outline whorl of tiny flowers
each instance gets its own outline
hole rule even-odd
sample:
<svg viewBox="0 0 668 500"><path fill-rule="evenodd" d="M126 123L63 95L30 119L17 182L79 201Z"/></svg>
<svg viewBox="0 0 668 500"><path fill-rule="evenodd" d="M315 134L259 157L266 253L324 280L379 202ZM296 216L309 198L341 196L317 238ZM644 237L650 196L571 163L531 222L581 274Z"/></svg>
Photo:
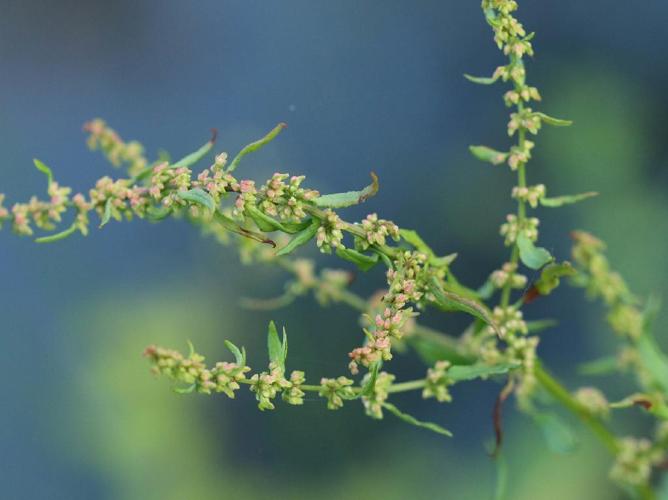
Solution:
<svg viewBox="0 0 668 500"><path fill-rule="evenodd" d="M526 187L514 187L512 191L512 196L513 198L527 202L532 208L536 208L541 198L545 197L546 191L545 185L539 183L538 185Z"/></svg>
<svg viewBox="0 0 668 500"><path fill-rule="evenodd" d="M428 369L425 381L425 386L422 392L422 398L436 398L437 401L442 402L448 402L452 401L452 397L449 391L448 387L454 384L454 382L447 374L448 369L451 367L451 362L443 360L437 362L433 367Z"/></svg>
<svg viewBox="0 0 668 500"><path fill-rule="evenodd" d="M392 384L395 379L395 376L386 372L379 372L377 376L373 390L371 393L362 397L362 401L365 409L365 413L369 416L376 419L383 419L382 405L388 399L388 389ZM366 384L373 375L369 372L364 378L362 384Z"/></svg>
<svg viewBox="0 0 668 500"><path fill-rule="evenodd" d="M500 270L496 270L491 274L490 279L491 283L497 288L504 288L509 283L510 288L520 289L525 287L527 282L526 276L517 273L517 263L509 262L505 262Z"/></svg>
<svg viewBox="0 0 668 500"><path fill-rule="evenodd" d="M577 401L592 415L600 417L607 417L609 413L610 409L608 401L601 391L593 387L582 387L575 391L574 396Z"/></svg>
<svg viewBox="0 0 668 500"><path fill-rule="evenodd" d="M200 172L195 180L192 181L192 187L205 190L213 198L215 205L219 204L222 195L226 193L228 189L235 190L239 188L236 179L231 175L224 172L223 168L226 162L227 156L224 152L216 157L215 163L211 167Z"/></svg>
<svg viewBox="0 0 668 500"><path fill-rule="evenodd" d="M354 381L343 376L340 376L334 379L328 378L322 378L320 382L321 387L319 391L319 396L327 399L327 409L334 410L341 408L345 399L351 399L356 395L352 387Z"/></svg>
<svg viewBox="0 0 668 500"><path fill-rule="evenodd" d="M653 447L649 440L630 437L626 437L618 441L618 449L615 462L610 471L610 477L615 481L632 486L639 486L646 485L650 478L652 467L661 463L665 457L665 453L660 449Z"/></svg>
<svg viewBox="0 0 668 500"><path fill-rule="evenodd" d="M305 375L303 371L292 371L289 381L290 385L291 386L283 390L282 397L284 401L292 405L302 405L304 402L304 393L301 388L305 381Z"/></svg>
<svg viewBox="0 0 668 500"><path fill-rule="evenodd" d="M144 148L138 141L132 141L128 143L124 142L114 130L108 127L104 121L100 119L96 119L89 122L84 125L84 130L89 133L88 141L88 145L91 150L95 150L100 149L112 165L118 167L124 164L128 164L128 173L133 177L145 169L148 164L147 160L144 156Z"/></svg>
<svg viewBox="0 0 668 500"><path fill-rule="evenodd" d="M192 351L187 358L177 351L155 346L148 346L144 352L144 356L148 358L153 366L154 373L164 375L175 381L191 386L193 390L206 394L213 392L222 392L232 398L234 397L234 391L239 389L239 381L246 379L244 374L251 369L246 366L240 366L234 363L219 363L212 369L208 369L204 363L204 357Z"/></svg>
<svg viewBox="0 0 668 500"><path fill-rule="evenodd" d="M243 217L245 214L245 210L247 206L255 206L257 198L257 190L255 186L255 181L251 180L242 180L238 182L239 189L238 187L239 194L236 199L234 206L233 214L237 217Z"/></svg>
<svg viewBox="0 0 668 500"><path fill-rule="evenodd" d="M366 250L372 245L384 245L388 236L392 238L394 241L398 241L400 237L398 226L390 221L379 219L377 214L373 213L368 215L359 225L365 233L365 238L356 238L355 242L357 247L362 250Z"/></svg>
<svg viewBox="0 0 668 500"><path fill-rule="evenodd" d="M277 216L284 220L300 222L306 215L304 208L304 204L319 196L317 191L300 187L306 176L293 176L283 173L275 173L269 181L260 189L260 193L264 199L260 204L260 208L267 214L273 216ZM284 181L289 178L289 183Z"/></svg>
<svg viewBox="0 0 668 500"><path fill-rule="evenodd" d="M273 363L269 365L269 372L262 372L258 374L254 374L250 379L251 383L250 390L255 393L258 404L258 408L263 411L276 409L272 401L278 393L283 391L292 387L292 383L285 379L284 373L282 369Z"/></svg>
<svg viewBox="0 0 668 500"><path fill-rule="evenodd" d="M524 335L528 334L528 328L526 323L523 318L523 312L513 307L507 307L505 308L498 306L494 308L492 313L493 319L501 332L504 338L512 336L518 333ZM488 334L492 335L496 333L493 328L487 327Z"/></svg>
<svg viewBox="0 0 668 500"><path fill-rule="evenodd" d="M538 238L538 231L539 221L536 217L525 218L521 220L514 214L509 214L506 218L507 222L501 225L500 230L500 234L506 238L504 242L506 246L514 245L520 233L522 233L530 240L535 242Z"/></svg>
<svg viewBox="0 0 668 500"><path fill-rule="evenodd" d="M316 243L321 252L330 254L332 250L343 246L343 234L342 230L344 226L343 222L337 214L329 208L324 211L325 215L321 222L321 224L316 233Z"/></svg>
<svg viewBox="0 0 668 500"><path fill-rule="evenodd" d="M531 151L535 145L532 141L528 140L524 140L521 144L511 147L507 162L510 168L514 171L518 169L520 165L525 165L532 158Z"/></svg>

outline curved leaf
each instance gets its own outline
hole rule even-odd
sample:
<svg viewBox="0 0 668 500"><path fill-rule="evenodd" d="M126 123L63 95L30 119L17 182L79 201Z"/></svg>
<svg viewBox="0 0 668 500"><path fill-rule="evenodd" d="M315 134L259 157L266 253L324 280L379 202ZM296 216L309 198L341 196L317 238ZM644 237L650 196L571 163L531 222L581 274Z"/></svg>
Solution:
<svg viewBox="0 0 668 500"><path fill-rule="evenodd" d="M415 426L429 430L445 436L452 437L452 433L439 425L431 422L426 422L420 421L411 415L404 413L391 403L385 402L381 406L403 421Z"/></svg>
<svg viewBox="0 0 668 500"><path fill-rule="evenodd" d="M217 132L214 128L212 131L212 136L210 140L202 146L196 151L187 155L179 160L175 163L169 166L170 168L189 167L193 165L202 159L212 148L216 140L217 136Z"/></svg>
<svg viewBox="0 0 668 500"><path fill-rule="evenodd" d="M500 75L496 75L491 77L477 77L467 74L462 75L468 80L474 83L484 85L490 85L495 83L499 79Z"/></svg>
<svg viewBox="0 0 668 500"><path fill-rule="evenodd" d="M569 120L560 119L552 117L541 112L537 112L532 115L539 117L543 123L554 126L569 126L573 124L573 121Z"/></svg>
<svg viewBox="0 0 668 500"><path fill-rule="evenodd" d="M34 164L36 168L47 176L47 181L49 186L53 181L53 174L51 169L41 161L37 159L33 159Z"/></svg>
<svg viewBox="0 0 668 500"><path fill-rule="evenodd" d="M599 193L595 192L588 192L575 195L567 195L556 197L546 197L540 198L539 202L542 206L549 207L560 207L564 205L573 204L593 197L598 196Z"/></svg>
<svg viewBox="0 0 668 500"><path fill-rule="evenodd" d="M214 200L210 194L200 188L196 188L186 191L181 191L177 192L177 195L180 199L203 206L208 209L212 212L216 210L216 204Z"/></svg>
<svg viewBox="0 0 668 500"><path fill-rule="evenodd" d="M378 192L379 184L377 175L371 171L372 183L360 191L352 191L334 194L324 195L314 199L313 201L317 206L325 208L342 208L351 206L365 202L369 198L373 196Z"/></svg>
<svg viewBox="0 0 668 500"><path fill-rule="evenodd" d="M488 162L497 165L505 162L508 157L508 153L500 152L486 146L480 145L470 145L469 148L470 152L477 158L482 161Z"/></svg>
<svg viewBox="0 0 668 500"><path fill-rule="evenodd" d="M289 254L299 247L307 243L314 238L320 226L320 221L314 218L312 222L309 226L298 233L282 248L276 253L276 256L283 256Z"/></svg>
<svg viewBox="0 0 668 500"><path fill-rule="evenodd" d="M524 233L520 233L517 239L517 244L522 262L528 267L535 270L539 269L553 260L553 258L547 250L541 247L536 247L532 241Z"/></svg>
<svg viewBox="0 0 668 500"><path fill-rule="evenodd" d="M378 254L374 254L371 256L366 255L352 249L338 247L336 250L336 254L341 258L357 265L359 269L366 272L378 263L379 258Z"/></svg>
<svg viewBox="0 0 668 500"><path fill-rule="evenodd" d="M473 380L479 378L486 378L495 375L503 374L509 371L520 367L521 363L500 363L496 365L487 365L482 363L470 365L456 365L449 368L447 372L447 377L455 381L462 381Z"/></svg>
<svg viewBox="0 0 668 500"><path fill-rule="evenodd" d="M288 126L284 123L280 123L270 131L270 132L260 139L245 146L236 156L230 164L226 172L233 172L238 166L243 157L250 153L255 152L274 139L283 129Z"/></svg>
<svg viewBox="0 0 668 500"><path fill-rule="evenodd" d="M50 243L62 240L70 236L77 231L77 224L72 224L69 228L59 233L41 237L34 240L37 243Z"/></svg>

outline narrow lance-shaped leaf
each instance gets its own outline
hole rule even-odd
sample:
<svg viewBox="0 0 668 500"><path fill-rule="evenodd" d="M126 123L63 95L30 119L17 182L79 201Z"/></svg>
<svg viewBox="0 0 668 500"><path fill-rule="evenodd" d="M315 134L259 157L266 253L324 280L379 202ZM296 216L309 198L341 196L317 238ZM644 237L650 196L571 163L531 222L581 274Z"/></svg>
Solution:
<svg viewBox="0 0 668 500"><path fill-rule="evenodd" d="M498 151L483 145L473 145L469 147L470 152L477 158L482 161L488 162L497 165L505 162L508 157L508 153Z"/></svg>
<svg viewBox="0 0 668 500"><path fill-rule="evenodd" d="M541 247L536 247L532 241L528 238L524 232L521 232L517 238L517 245L519 250L520 258L527 267L537 270L539 269L553 260L553 258L547 250Z"/></svg>
<svg viewBox="0 0 668 500"><path fill-rule="evenodd" d="M378 192L379 184L377 175L373 172L371 172L372 183L360 191L352 191L334 194L324 195L314 199L313 201L317 206L327 208L342 208L347 207L365 202L369 198L373 196Z"/></svg>
<svg viewBox="0 0 668 500"><path fill-rule="evenodd" d="M573 204L599 195L597 192L587 192L583 193L574 195L567 195L556 197L548 197L540 198L540 205L547 207L560 207L564 205Z"/></svg>
<svg viewBox="0 0 668 500"><path fill-rule="evenodd" d="M565 454L574 451L577 445L577 439L574 432L571 427L562 420L557 414L551 413L539 413L537 412L532 415L534 420L541 430L543 434L549 449L554 452Z"/></svg>
<svg viewBox="0 0 668 500"><path fill-rule="evenodd" d="M258 242L271 245L272 247L276 248L276 244L273 240L266 238L263 234L252 231L242 227L233 220L217 210L214 214L215 220L222 225L225 229Z"/></svg>
<svg viewBox="0 0 668 500"><path fill-rule="evenodd" d="M488 365L480 363L482 364L466 365L460 365L452 366L447 372L447 377L455 381L462 381L473 380L479 378L486 378L495 375L505 374L509 371L520 367L521 363L501 363L494 365Z"/></svg>
<svg viewBox="0 0 668 500"><path fill-rule="evenodd" d="M370 375L360 392L360 396L368 396L372 395L375 389L375 385L382 362L378 361L378 362L373 363L369 372Z"/></svg>
<svg viewBox="0 0 668 500"><path fill-rule="evenodd" d="M37 159L33 159L34 164L36 168L47 176L47 179L48 185L52 184L54 180L53 178L53 174L51 169L41 161Z"/></svg>
<svg viewBox="0 0 668 500"><path fill-rule="evenodd" d="M573 124L573 121L569 120L560 119L552 117L541 112L537 112L533 115L540 118L543 123L554 126L569 126Z"/></svg>
<svg viewBox="0 0 668 500"><path fill-rule="evenodd" d="M468 80L474 83L484 85L490 85L495 83L499 79L500 75L495 75L491 77L478 77L467 74L462 75Z"/></svg>
<svg viewBox="0 0 668 500"><path fill-rule="evenodd" d="M404 413L391 403L386 402L382 404L384 408L401 420L415 426L429 430L445 436L452 437L452 433L439 425L431 422L424 422L417 419L411 415Z"/></svg>
<svg viewBox="0 0 668 500"><path fill-rule="evenodd" d="M280 123L262 138L245 146L236 156L229 165L227 172L233 172L238 166L243 157L250 153L255 152L273 140L283 129L288 126L284 123Z"/></svg>
<svg viewBox="0 0 668 500"><path fill-rule="evenodd" d="M112 215L112 206L113 200L112 198L108 198L105 203L104 211L103 214L99 228L101 228L105 226L110 220Z"/></svg>
<svg viewBox="0 0 668 500"><path fill-rule="evenodd" d="M499 337L503 336L497 325L493 320L491 313L486 306L472 299L467 298L450 291L444 290L437 278L433 278L432 281L431 291L434 296L436 305L445 310L455 310L465 312L483 321L492 327Z"/></svg>
<svg viewBox="0 0 668 500"><path fill-rule="evenodd" d="M170 168L189 167L193 165L202 159L212 148L216 140L217 136L217 132L214 128L212 131L212 138L208 141L196 151L187 155L176 162L170 166Z"/></svg>
<svg viewBox="0 0 668 500"><path fill-rule="evenodd" d="M314 218L309 226L293 236L291 240L282 248L276 253L276 256L282 256L290 254L296 249L305 244L315 237L320 226L320 221Z"/></svg>
<svg viewBox="0 0 668 500"><path fill-rule="evenodd" d="M580 365L577 370L579 374L592 376L601 375L606 375L618 372L620 368L619 360L614 356L609 356L584 363Z"/></svg>
<svg viewBox="0 0 668 500"><path fill-rule="evenodd" d="M177 196L182 200L191 202L202 206L213 212L216 210L216 204L214 200L210 194L200 188L196 188L186 191L181 191L177 192Z"/></svg>
<svg viewBox="0 0 668 500"><path fill-rule="evenodd" d="M352 249L339 247L336 251L337 256L341 258L357 265L359 269L366 272L378 263L379 256L376 254L369 256Z"/></svg>
<svg viewBox="0 0 668 500"><path fill-rule="evenodd" d="M62 240L70 236L78 230L77 225L73 223L70 227L63 231L58 233L42 237L35 239L35 243L50 243Z"/></svg>
<svg viewBox="0 0 668 500"><path fill-rule="evenodd" d="M643 366L650 372L656 385L664 391L668 392L668 357L660 348L656 341L652 331L655 321L660 309L660 301L654 296L650 296L643 312L643 333L637 342L637 346Z"/></svg>
<svg viewBox="0 0 668 500"><path fill-rule="evenodd" d="M283 344L279 338L277 329L274 322L272 320L269 324L268 329L267 343L268 349L269 361L284 369L283 350Z"/></svg>
<svg viewBox="0 0 668 500"><path fill-rule="evenodd" d="M243 348L240 350L236 345L226 339L224 342L227 348L231 351L235 358L235 361L238 366L245 366L246 360L246 356L245 351Z"/></svg>
<svg viewBox="0 0 668 500"><path fill-rule="evenodd" d="M437 257L435 253L423 240L415 230L400 229L400 236L408 243L413 246L419 251L426 254L429 258L430 264L440 267L447 266L451 264L456 259L457 255L456 253L441 257Z"/></svg>
<svg viewBox="0 0 668 500"><path fill-rule="evenodd" d="M284 232L288 232L287 228L280 222L267 215L255 206L248 206L245 211L261 231L266 232L280 231Z"/></svg>

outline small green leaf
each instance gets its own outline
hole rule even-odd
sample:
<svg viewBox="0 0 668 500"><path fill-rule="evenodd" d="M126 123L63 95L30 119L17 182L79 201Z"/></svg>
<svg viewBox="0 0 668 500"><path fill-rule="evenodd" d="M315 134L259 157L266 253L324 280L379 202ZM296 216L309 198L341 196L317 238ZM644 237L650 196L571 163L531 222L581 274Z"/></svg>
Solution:
<svg viewBox="0 0 668 500"><path fill-rule="evenodd" d="M196 188L186 191L180 191L176 194L180 199L203 206L212 212L216 211L216 204L214 200L209 193L205 191L200 188Z"/></svg>
<svg viewBox="0 0 668 500"><path fill-rule="evenodd" d="M590 376L606 375L618 372L620 368L618 358L614 356L610 356L580 364L577 370L579 374Z"/></svg>
<svg viewBox="0 0 668 500"><path fill-rule="evenodd" d="M545 266L542 271L539 279L533 284L541 295L549 295L553 290L559 286L561 277L572 276L577 272L569 262L566 261L562 263L551 263Z"/></svg>
<svg viewBox="0 0 668 500"><path fill-rule="evenodd" d="M508 153L500 152L486 146L478 145L473 145L469 147L470 152L477 158L482 161L488 162L497 165L505 162L508 157Z"/></svg>
<svg viewBox="0 0 668 500"><path fill-rule="evenodd" d="M462 381L473 380L479 378L486 378L495 375L504 374L514 369L519 368L522 364L515 362L517 363L501 363L494 365L479 364L467 365L455 365L448 369L447 374L448 377L455 381Z"/></svg>
<svg viewBox="0 0 668 500"><path fill-rule="evenodd" d="M640 393L636 393L620 401L608 404L610 408L620 409L634 407L640 407L649 413L663 420L668 420L668 406L658 397Z"/></svg>
<svg viewBox="0 0 668 500"><path fill-rule="evenodd" d="M564 126L569 126L573 124L573 121L569 120L560 119L552 117L541 112L537 112L533 115L540 118L542 122L549 125L561 127Z"/></svg>
<svg viewBox="0 0 668 500"><path fill-rule="evenodd" d="M224 342L227 348L231 351L235 358L235 361L238 366L245 366L246 362L245 349L240 350L236 345L226 339Z"/></svg>
<svg viewBox="0 0 668 500"><path fill-rule="evenodd" d="M212 132L212 138L208 141L196 151L187 155L179 160L175 163L169 166L170 168L189 167L193 165L202 159L212 148L216 140L217 133L215 129Z"/></svg>
<svg viewBox="0 0 668 500"><path fill-rule="evenodd" d="M433 278L432 281L431 291L434 296L436 305L440 308L447 311L453 311L453 310L465 312L483 321L492 327L499 337L503 336L495 322L493 321L491 313L486 306L480 303L475 300L464 297L454 292L444 290L437 278Z"/></svg>
<svg viewBox="0 0 668 500"><path fill-rule="evenodd" d="M377 264L379 258L378 254L374 254L371 256L366 255L352 249L338 247L336 250L336 254L341 258L355 264L363 271L367 271Z"/></svg>
<svg viewBox="0 0 668 500"><path fill-rule="evenodd" d="M644 333L638 340L636 344L639 352L643 367L651 374L654 382L664 391L668 391L668 358L660 349L653 336Z"/></svg>
<svg viewBox="0 0 668 500"><path fill-rule="evenodd" d="M274 322L270 321L268 328L268 339L267 337L268 352L270 363L275 363L278 367L284 368L283 349L283 344L279 338L277 329Z"/></svg>
<svg viewBox="0 0 668 500"><path fill-rule="evenodd" d="M429 256L430 263L435 266L440 267L447 267L456 259L457 255L456 253L441 257L437 257L435 253L423 240L415 230L400 229L400 236L417 250Z"/></svg>
<svg viewBox="0 0 668 500"><path fill-rule="evenodd" d="M226 172L233 172L238 166L243 157L250 153L255 152L274 139L287 125L284 123L280 123L262 138L245 146L236 156L231 163Z"/></svg>
<svg viewBox="0 0 668 500"><path fill-rule="evenodd" d="M52 184L54 180L53 178L53 174L51 169L41 161L37 159L33 159L34 164L39 171L43 173L47 176L47 179L48 185Z"/></svg>
<svg viewBox="0 0 668 500"><path fill-rule="evenodd" d="M77 224L72 224L69 228L59 233L41 237L34 240L37 243L50 243L62 240L70 236L77 231Z"/></svg>
<svg viewBox="0 0 668 500"><path fill-rule="evenodd" d="M468 360L465 356L458 352L456 345L449 346L445 345L441 342L437 342L417 335L414 335L407 338L411 346L422 360L428 365L432 365L439 361L444 360L449 361L454 364L465 364Z"/></svg>
<svg viewBox="0 0 668 500"><path fill-rule="evenodd" d="M172 212L172 208L161 205L156 206L150 206L147 210L146 214L149 221L156 222L164 219L169 216Z"/></svg>
<svg viewBox="0 0 668 500"><path fill-rule="evenodd" d="M113 200L112 198L108 198L105 203L105 205L103 215L101 222L99 226L100 229L106 225L110 220L112 215L112 206Z"/></svg>
<svg viewBox="0 0 668 500"><path fill-rule="evenodd" d="M429 430L448 437L452 437L452 433L439 425L431 422L424 422L420 421L411 415L402 412L395 406L387 402L383 403L383 407L391 413L403 421L415 426Z"/></svg>
<svg viewBox="0 0 668 500"><path fill-rule="evenodd" d="M544 197L539 200L541 205L547 207L560 207L564 205L573 204L599 195L597 192L587 192L575 195L567 195L556 197Z"/></svg>
<svg viewBox="0 0 668 500"><path fill-rule="evenodd" d="M553 258L547 250L541 247L536 247L532 241L522 232L517 238L517 244L522 262L528 267L532 269L537 270L553 260Z"/></svg>
<svg viewBox="0 0 668 500"><path fill-rule="evenodd" d="M291 234L295 234L305 229L312 223L312 219L309 218L299 222L289 221L285 221L281 222L284 232Z"/></svg>
<svg viewBox="0 0 668 500"><path fill-rule="evenodd" d="M526 324L529 333L537 333L554 327L558 325L558 321L551 319L545 319L543 320L527 321Z"/></svg>
<svg viewBox="0 0 668 500"><path fill-rule="evenodd" d="M284 326L282 330L282 335L281 354L282 366L285 367L286 359L287 361L288 349L288 340L286 330Z"/></svg>
<svg viewBox="0 0 668 500"><path fill-rule="evenodd" d="M532 416L534 420L541 430L543 434L549 449L554 452L564 454L574 451L577 446L577 439L575 434L571 427L567 424L555 413L539 413L535 412Z"/></svg>
<svg viewBox="0 0 668 500"><path fill-rule="evenodd" d="M486 85L490 85L495 83L499 79L500 75L496 75L491 77L477 77L467 74L462 75L469 81L477 84Z"/></svg>
<svg viewBox="0 0 668 500"><path fill-rule="evenodd" d="M266 232L280 231L284 232L288 232L281 222L278 221L267 215L255 206L248 206L245 211L261 231Z"/></svg>
<svg viewBox="0 0 668 500"><path fill-rule="evenodd" d="M325 208L343 208L359 204L364 202L369 198L373 196L378 192L379 184L377 175L373 172L371 172L372 184L371 184L360 191L353 191L328 195L324 195L314 199L313 201L317 206Z"/></svg>
<svg viewBox="0 0 668 500"><path fill-rule="evenodd" d="M283 256L292 253L294 250L307 243L314 238L320 226L320 221L314 218L310 225L298 233L294 235L290 242L277 252L275 256Z"/></svg>
<svg viewBox="0 0 668 500"><path fill-rule="evenodd" d="M246 229L230 218L217 210L214 215L216 221L227 230L258 242L271 245L272 247L276 248L276 243L272 240L267 238L262 234Z"/></svg>
<svg viewBox="0 0 668 500"><path fill-rule="evenodd" d="M359 396L368 396L372 395L375 389L375 385L382 362L379 361L372 364L369 372L370 376L362 388Z"/></svg>
<svg viewBox="0 0 668 500"><path fill-rule="evenodd" d="M188 394L192 393L195 389L197 384L193 384L189 386L184 388L179 387L175 387L174 386L173 391L178 394Z"/></svg>

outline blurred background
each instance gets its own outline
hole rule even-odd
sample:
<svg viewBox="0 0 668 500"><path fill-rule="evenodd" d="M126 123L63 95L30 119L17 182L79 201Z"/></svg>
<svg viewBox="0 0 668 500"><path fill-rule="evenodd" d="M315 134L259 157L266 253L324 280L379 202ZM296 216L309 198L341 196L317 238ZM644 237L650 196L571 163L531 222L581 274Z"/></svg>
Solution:
<svg viewBox="0 0 668 500"><path fill-rule="evenodd" d="M307 174L309 185L327 193L361 188L373 168L381 178L380 194L348 215L352 220L374 210L404 227L417 228L439 253L460 252L454 269L468 284L479 285L506 255L497 228L514 204L509 197L514 175L470 158L466 145L480 143L502 148L507 144L501 86L483 87L467 83L461 74L489 75L503 61L475 1L407 0L315 2L310 0L259 1L1 0L0 5L0 190L8 195L7 205L42 191L44 180L31 164L34 156L51 165L61 183L86 191L100 175L121 175L85 147L81 124L100 115L126 139L141 139L152 158L163 148L178 158L204 142L213 126L220 132L217 148L233 153L283 120L290 125L277 141L243 163L243 175L262 181L275 170ZM174 395L166 381L153 378L140 352L150 342L185 349L187 338L212 361L226 356L223 338L248 347L251 365L263 366L266 323L273 318L290 332L292 368L305 368L310 378L345 373L346 353L361 340L356 314L338 305L323 310L309 297L276 312L248 312L239 306L239 298L280 295L286 276L274 268L241 266L233 249L224 248L181 221L106 225L105 229L44 247L3 231L0 249L1 317L0 496L10 499L84 499L425 498L484 499L492 496L496 471L484 448L493 436L490 414L499 385L472 383L455 387L453 405L440 405L411 395L396 400L422 418L436 421L456 433L450 441L394 420L371 421L356 402L329 413L321 400L260 414L248 392L236 398ZM602 1L557 0L521 4L519 18L535 32L536 61L528 64L529 80L542 91L544 112L576 121L568 129L545 129L539 136L528 178L546 184L552 195L598 190L601 197L573 207L541 212L542 242L561 258L568 257L570 229L588 229L608 242L610 258L638 293L668 296L668 125L667 2L655 0L626 4ZM578 448L568 455L551 454L534 424L507 404L505 414L510 499L621 499L607 480L609 457L582 431ZM586 380L574 373L576 365L616 348L598 307L585 304L580 290L566 287L530 307L529 318L557 317L561 326L543 333L540 347L548 366L571 386L602 384L611 399L624 397L629 387L623 379ZM420 377L424 369L412 353L392 363L401 379ZM650 433L649 420L631 411L617 423L630 434ZM379 272L359 277L353 288L361 294L371 294L384 282ZM427 317L433 326L456 332L462 317ZM663 348L668 348L666 329L657 333Z"/></svg>

